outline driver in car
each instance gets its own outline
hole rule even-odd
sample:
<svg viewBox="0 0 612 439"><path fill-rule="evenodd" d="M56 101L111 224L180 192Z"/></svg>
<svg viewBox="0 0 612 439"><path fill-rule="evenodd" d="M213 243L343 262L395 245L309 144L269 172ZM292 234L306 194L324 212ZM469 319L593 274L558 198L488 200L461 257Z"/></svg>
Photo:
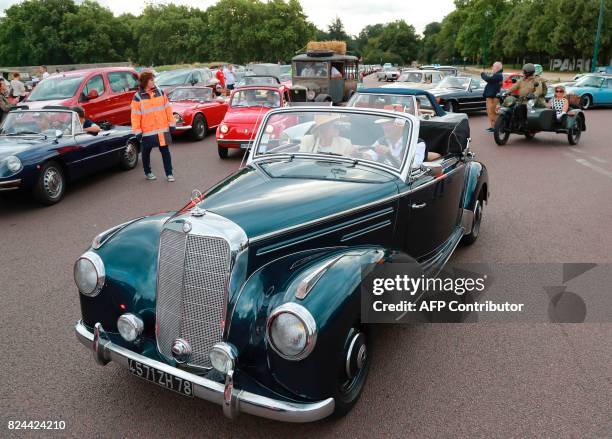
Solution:
<svg viewBox="0 0 612 439"><path fill-rule="evenodd" d="M324 115L315 115L315 125L310 129L311 134L304 135L301 140L299 151L303 152L329 154L340 155L347 157L354 156L355 149L349 139L341 136L338 121L343 118L337 114Z"/></svg>
<svg viewBox="0 0 612 439"><path fill-rule="evenodd" d="M275 108L280 106L280 99L278 93L272 91L268 91L266 95L266 106L270 107Z"/></svg>
<svg viewBox="0 0 612 439"><path fill-rule="evenodd" d="M77 113L84 132L94 135L101 131L100 127L92 121L85 117L85 113L83 107L77 106L72 109Z"/></svg>
<svg viewBox="0 0 612 439"><path fill-rule="evenodd" d="M375 141L372 148L362 153L365 158L381 163L390 163L397 167L399 167L403 158L406 145L403 137L405 121L400 119L381 118L374 123L382 125L384 135Z"/></svg>

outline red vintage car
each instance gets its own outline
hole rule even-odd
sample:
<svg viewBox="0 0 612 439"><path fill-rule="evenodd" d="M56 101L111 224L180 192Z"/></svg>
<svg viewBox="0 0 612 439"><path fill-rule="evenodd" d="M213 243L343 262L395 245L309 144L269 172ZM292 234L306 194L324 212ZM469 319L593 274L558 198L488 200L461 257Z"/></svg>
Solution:
<svg viewBox="0 0 612 439"><path fill-rule="evenodd" d="M523 77L523 74L519 72L509 72L507 73L503 73L504 80L502 84L502 89L505 90L509 89L515 83ZM512 94L514 95L518 95L518 90L515 90Z"/></svg>
<svg viewBox="0 0 612 439"><path fill-rule="evenodd" d="M213 91L210 87L204 86L197 87L178 87L172 90L168 96L172 109L176 123L176 127L172 132L173 135L179 135L187 132L194 140L200 140L205 137L209 129L217 127L223 119L228 108L228 103L223 97L213 97Z"/></svg>
<svg viewBox="0 0 612 439"><path fill-rule="evenodd" d="M227 158L230 148L248 149L252 144L262 119L267 112L274 108L278 108L285 105L290 100L289 89L279 84L275 86L268 86L258 85L239 87L232 92L228 109L223 120L217 129L216 135L218 146L218 153L221 158Z"/></svg>
<svg viewBox="0 0 612 439"><path fill-rule="evenodd" d="M88 118L97 122L108 122L118 125L130 125L131 103L134 94L138 88L138 73L131 67L109 67L71 71L53 75L41 81L22 103L32 109L38 109L50 105L71 106L82 106Z"/></svg>

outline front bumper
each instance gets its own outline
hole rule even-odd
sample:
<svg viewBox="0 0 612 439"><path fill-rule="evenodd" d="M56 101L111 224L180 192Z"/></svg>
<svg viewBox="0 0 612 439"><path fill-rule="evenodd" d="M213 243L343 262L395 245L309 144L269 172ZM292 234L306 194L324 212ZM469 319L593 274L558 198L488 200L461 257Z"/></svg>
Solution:
<svg viewBox="0 0 612 439"><path fill-rule="evenodd" d="M218 146L229 148L233 148L248 149L252 146L254 140L243 139L245 140L237 139L223 139L217 138Z"/></svg>
<svg viewBox="0 0 612 439"><path fill-rule="evenodd" d="M192 125L181 125L180 126L176 126L170 130L172 131L170 132L180 132L190 130L192 129Z"/></svg>
<svg viewBox="0 0 612 439"><path fill-rule="evenodd" d="M100 323L96 324L93 333L81 322L77 321L75 328L76 337L84 345L93 351L94 359L103 366L112 360L128 369L128 358L193 383L193 396L221 405L226 416L233 419L240 411L252 415L285 422L310 422L322 419L330 415L334 411L335 403L333 398L311 403L296 403L273 399L235 388L233 383L232 372L228 374L225 385L171 366L136 353L111 342L106 335Z"/></svg>
<svg viewBox="0 0 612 439"><path fill-rule="evenodd" d="M0 191L6 191L19 189L21 187L22 181L21 179L14 179L16 180L12 180L4 181L0 182Z"/></svg>

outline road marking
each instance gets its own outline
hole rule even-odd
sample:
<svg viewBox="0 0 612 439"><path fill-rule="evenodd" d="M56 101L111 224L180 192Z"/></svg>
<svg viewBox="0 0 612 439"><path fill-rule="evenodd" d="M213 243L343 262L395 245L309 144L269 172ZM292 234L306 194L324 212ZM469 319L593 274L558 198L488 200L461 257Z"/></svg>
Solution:
<svg viewBox="0 0 612 439"><path fill-rule="evenodd" d="M594 156L589 156L589 158L597 162L602 163L608 163L608 161L604 159Z"/></svg>
<svg viewBox="0 0 612 439"><path fill-rule="evenodd" d="M612 179L612 172L593 164L588 161L589 160L583 159L575 159L578 163L590 168L595 171L607 176Z"/></svg>
<svg viewBox="0 0 612 439"><path fill-rule="evenodd" d="M576 148L570 147L568 149L574 152L582 154L584 152L581 150Z"/></svg>

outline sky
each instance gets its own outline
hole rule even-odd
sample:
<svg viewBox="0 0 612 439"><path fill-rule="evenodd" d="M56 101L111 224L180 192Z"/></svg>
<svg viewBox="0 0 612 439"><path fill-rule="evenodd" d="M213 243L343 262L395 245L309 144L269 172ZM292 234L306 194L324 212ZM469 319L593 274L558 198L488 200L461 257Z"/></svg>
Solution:
<svg viewBox="0 0 612 439"><path fill-rule="evenodd" d="M328 25L336 15L340 17L348 33L356 35L364 27L369 24L384 23L400 19L404 19L408 24L412 24L420 34L423 30L427 23L434 21L441 21L444 16L454 9L453 0L307 0L300 0L303 8L310 21L322 29L326 29ZM98 0L99 3L111 9L115 15L127 12L137 15L141 12L146 3L172 3L198 7L203 9L215 3L215 0ZM19 2L19 0L0 0L0 10Z"/></svg>

